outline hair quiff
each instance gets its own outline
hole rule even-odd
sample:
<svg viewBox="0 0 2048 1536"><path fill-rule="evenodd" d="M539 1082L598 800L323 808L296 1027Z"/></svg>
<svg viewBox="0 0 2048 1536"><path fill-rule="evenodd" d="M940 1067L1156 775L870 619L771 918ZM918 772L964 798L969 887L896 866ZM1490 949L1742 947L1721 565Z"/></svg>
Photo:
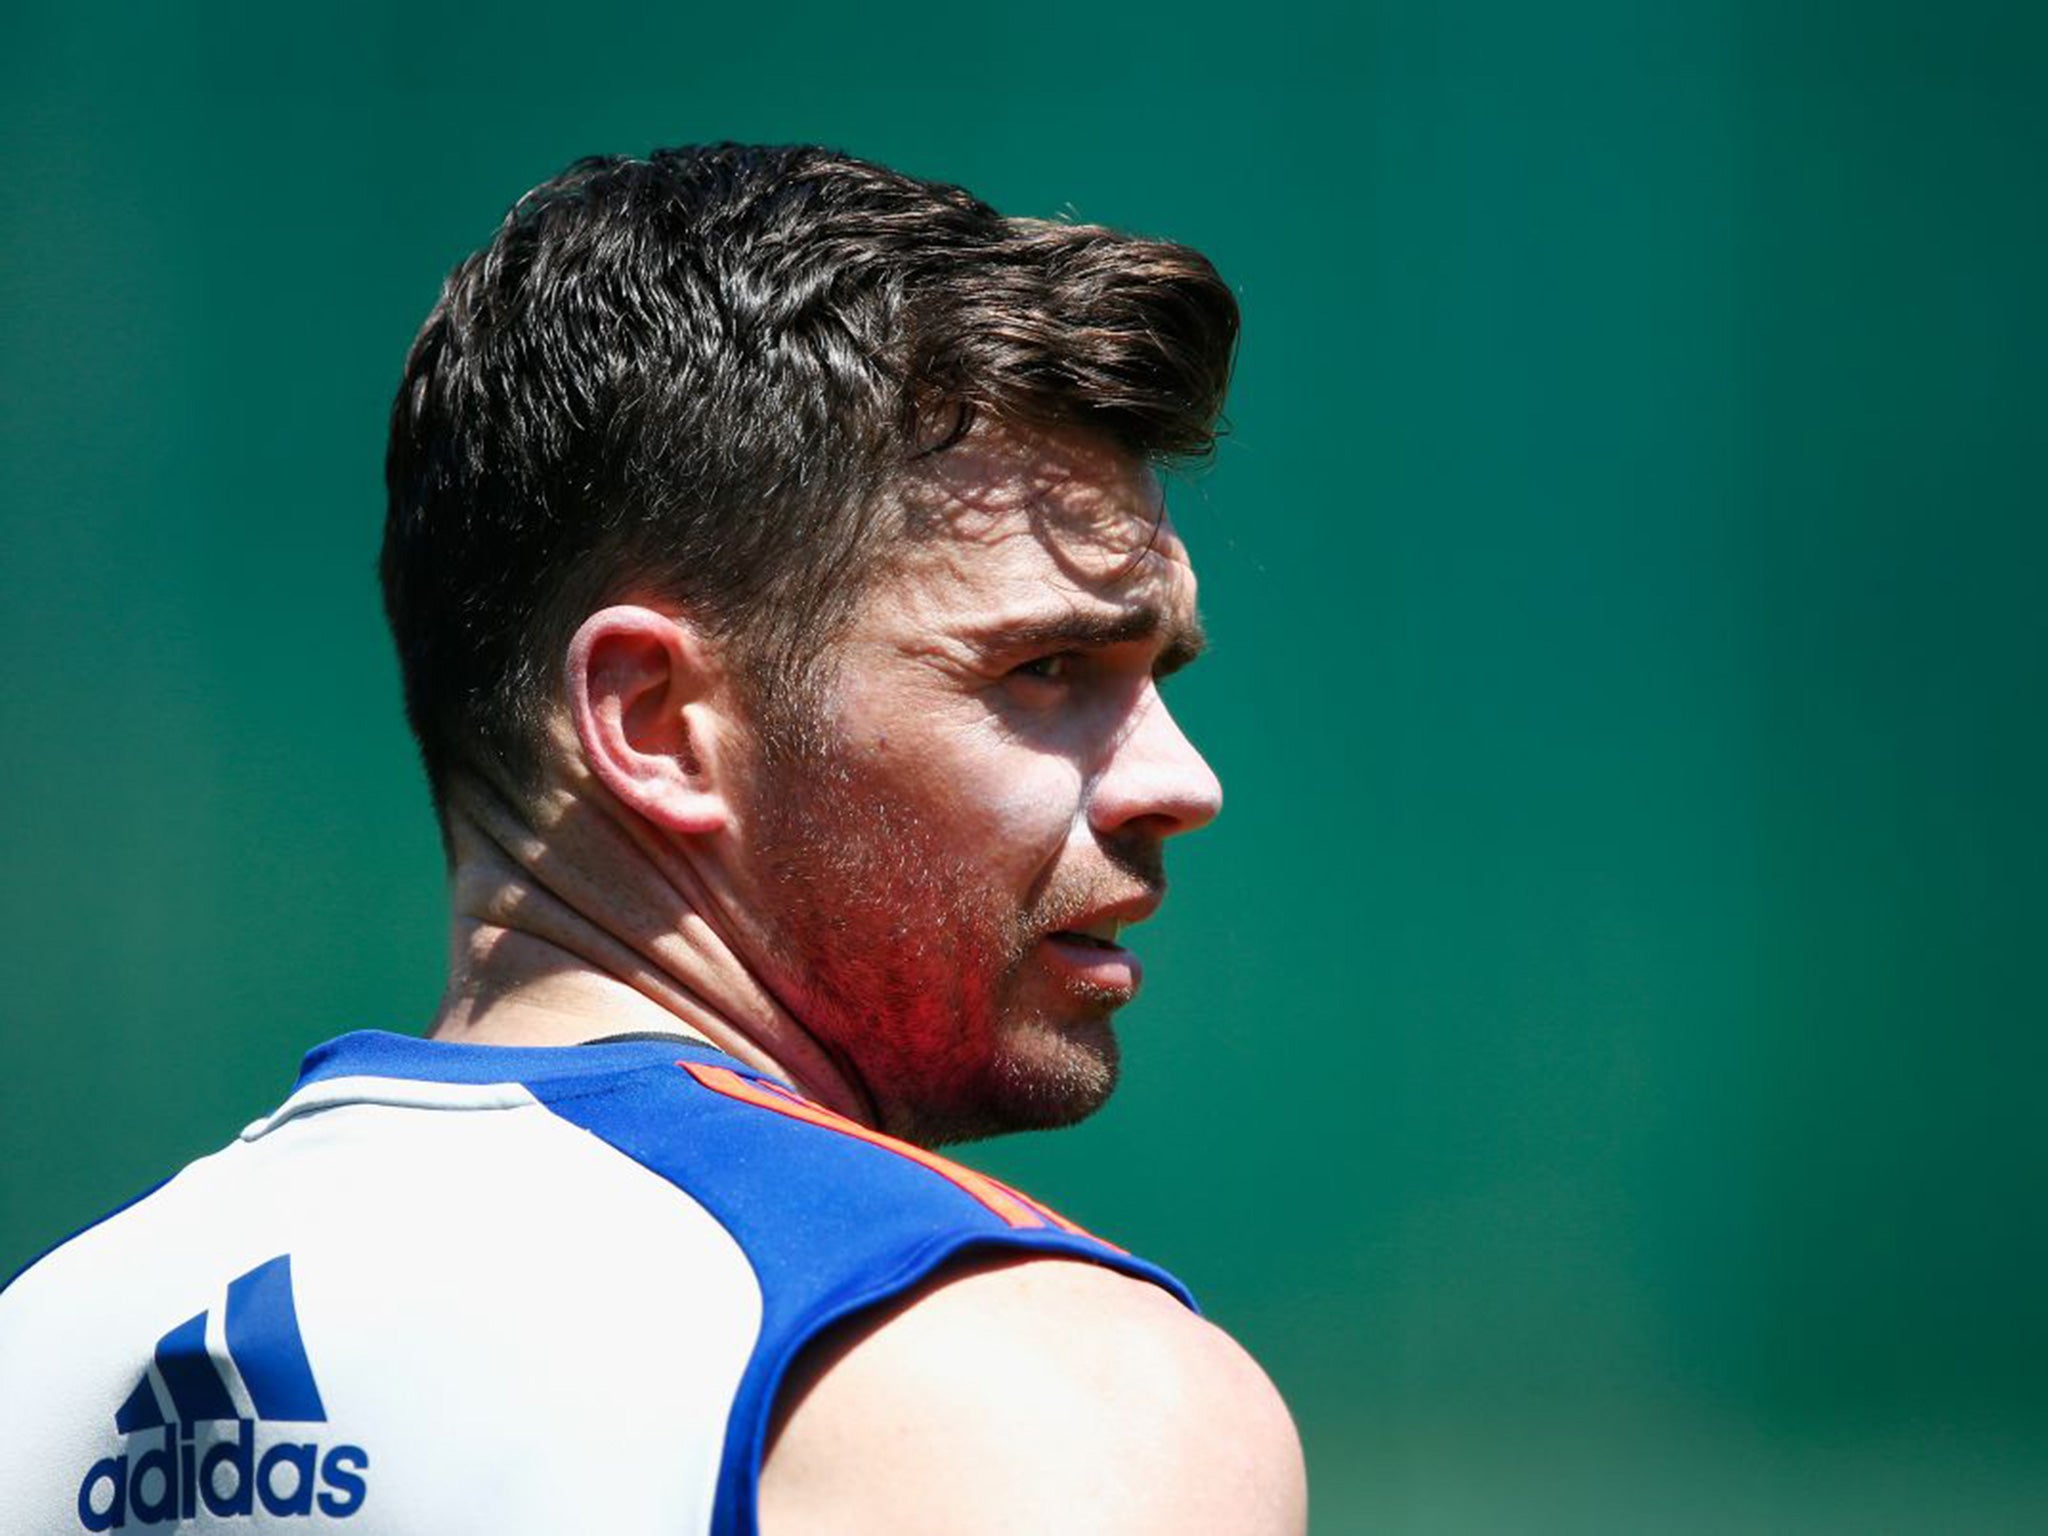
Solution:
<svg viewBox="0 0 2048 1536"><path fill-rule="evenodd" d="M1035 427L1084 429L1147 461L1197 458L1212 448L1237 334L1237 305L1209 262L1191 249L1087 225L1007 218L965 192L820 148L717 145L582 160L519 200L488 244L453 270L411 350L392 414L381 574L412 722L438 808L455 773L479 773L505 790L530 792L568 638L588 611L631 590L673 600L727 648L762 697L793 681L850 610L882 536L879 493L916 458L956 444L979 415Z"/></svg>

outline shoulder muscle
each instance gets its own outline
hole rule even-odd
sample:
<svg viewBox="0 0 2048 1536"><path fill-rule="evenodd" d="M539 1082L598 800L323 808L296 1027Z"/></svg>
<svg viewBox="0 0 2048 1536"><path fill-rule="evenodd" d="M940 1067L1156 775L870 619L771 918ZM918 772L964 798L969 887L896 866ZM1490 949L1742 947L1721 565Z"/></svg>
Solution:
<svg viewBox="0 0 2048 1536"><path fill-rule="evenodd" d="M1305 1522L1302 1466L1296 1433L1272 1383L1240 1347L1156 1287L1086 1263L1035 1259L986 1263L952 1272L892 1312L859 1320L853 1330L813 1348L786 1386L762 1484L761 1527L766 1536L1068 1532L1096 1536L1169 1530L1195 1536L1297 1536Z"/></svg>

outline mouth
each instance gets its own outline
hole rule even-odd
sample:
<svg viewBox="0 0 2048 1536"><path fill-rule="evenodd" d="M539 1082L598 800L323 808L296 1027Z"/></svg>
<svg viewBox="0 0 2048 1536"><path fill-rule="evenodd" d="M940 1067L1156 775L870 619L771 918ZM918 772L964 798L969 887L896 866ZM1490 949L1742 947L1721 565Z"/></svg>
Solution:
<svg viewBox="0 0 2048 1536"><path fill-rule="evenodd" d="M1160 903L1161 893L1154 891L1105 909L1046 935L1045 952L1057 970L1064 974L1069 984L1095 997L1120 1003L1135 995L1143 979L1142 963L1121 942L1124 930L1150 916Z"/></svg>

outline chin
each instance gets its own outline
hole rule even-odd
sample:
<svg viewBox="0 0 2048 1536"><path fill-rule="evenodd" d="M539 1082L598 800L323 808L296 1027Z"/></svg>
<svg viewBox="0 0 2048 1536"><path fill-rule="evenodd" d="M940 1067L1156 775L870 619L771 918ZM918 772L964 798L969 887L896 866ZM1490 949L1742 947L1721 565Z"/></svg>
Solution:
<svg viewBox="0 0 2048 1536"><path fill-rule="evenodd" d="M926 1145L954 1144L1018 1132L1064 1128L1088 1118L1106 1103L1117 1085L1120 1065L1118 1041L1106 1017L1077 1024L1052 1025L1037 1021L1014 1031L976 1079L971 1090L942 1105L925 1105L908 1115L913 1139Z"/></svg>

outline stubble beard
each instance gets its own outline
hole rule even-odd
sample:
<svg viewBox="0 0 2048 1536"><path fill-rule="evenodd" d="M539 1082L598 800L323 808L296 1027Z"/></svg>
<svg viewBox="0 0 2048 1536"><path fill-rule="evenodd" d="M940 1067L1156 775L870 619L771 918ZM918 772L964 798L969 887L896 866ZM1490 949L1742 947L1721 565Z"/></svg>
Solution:
<svg viewBox="0 0 2048 1536"><path fill-rule="evenodd" d="M772 756L762 765L751 814L772 910L765 917L778 995L804 1025L857 1078L876 1106L881 1130L928 1147L1075 1123L1101 1107L1117 1084L1120 1052L1110 1019L1122 996L1072 983L1059 985L1037 968L1036 950L1064 909L1071 917L1087 905L1086 892L1046 893L1033 901L992 887L985 872L942 846L935 827L871 782L839 752L811 744L796 759Z"/></svg>

